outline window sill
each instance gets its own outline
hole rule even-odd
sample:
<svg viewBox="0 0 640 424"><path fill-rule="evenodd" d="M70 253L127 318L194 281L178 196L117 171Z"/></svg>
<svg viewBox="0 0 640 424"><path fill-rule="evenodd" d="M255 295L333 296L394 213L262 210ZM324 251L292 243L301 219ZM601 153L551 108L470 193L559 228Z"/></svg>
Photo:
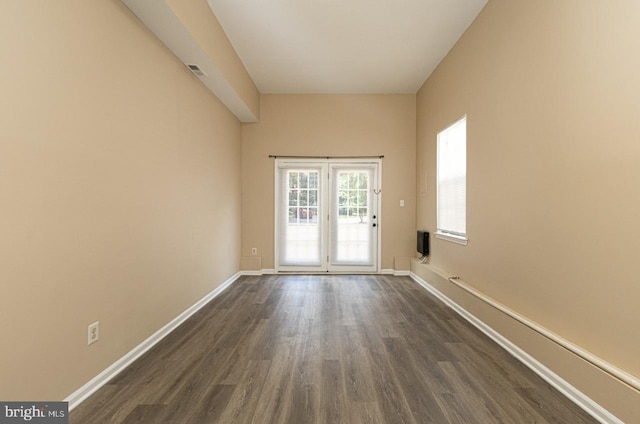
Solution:
<svg viewBox="0 0 640 424"><path fill-rule="evenodd" d="M466 237L449 234L440 232L436 232L435 235L436 238L449 241L458 244L467 246L466 245L468 244L468 240Z"/></svg>

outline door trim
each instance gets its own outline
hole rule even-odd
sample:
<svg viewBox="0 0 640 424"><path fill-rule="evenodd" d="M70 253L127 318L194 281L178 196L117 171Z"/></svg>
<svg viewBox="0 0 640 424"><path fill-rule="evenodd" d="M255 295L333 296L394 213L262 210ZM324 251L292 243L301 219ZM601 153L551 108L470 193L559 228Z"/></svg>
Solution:
<svg viewBox="0 0 640 424"><path fill-rule="evenodd" d="M382 176L382 157L370 158L303 158L280 158L276 157L274 161L274 265L275 273L304 273L337 274L370 273L375 274L380 272L381 268L382 238ZM281 209L280 200L281 191L280 172L281 164L317 165L322 168L324 173L323 179L329 175L330 164L352 164L356 165L369 164L375 164L377 168L377 185L378 195L373 196L376 203L377 217L377 233L375 251L374 270L357 270L355 266L353 271L329 271L329 264L327 258L329 254L329 236L330 226L327 222L323 227L321 236L323 240L321 248L323 261L321 269L313 267L303 267L283 266L279 265L279 214ZM329 188L322 193L322 215L323 219L330 210Z"/></svg>

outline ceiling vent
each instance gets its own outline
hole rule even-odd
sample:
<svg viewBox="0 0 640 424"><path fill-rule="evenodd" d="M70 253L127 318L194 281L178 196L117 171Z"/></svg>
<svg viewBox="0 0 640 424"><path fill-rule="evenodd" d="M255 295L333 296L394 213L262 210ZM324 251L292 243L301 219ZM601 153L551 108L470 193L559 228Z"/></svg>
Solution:
<svg viewBox="0 0 640 424"><path fill-rule="evenodd" d="M198 76L201 77L208 76L204 72L198 65L192 64L186 64L186 65L192 72L193 73Z"/></svg>

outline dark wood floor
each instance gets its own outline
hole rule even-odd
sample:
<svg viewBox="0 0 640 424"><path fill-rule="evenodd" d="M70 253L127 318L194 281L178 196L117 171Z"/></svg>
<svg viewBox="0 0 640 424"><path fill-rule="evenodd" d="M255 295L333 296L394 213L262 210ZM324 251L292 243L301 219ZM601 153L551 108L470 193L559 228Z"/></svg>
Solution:
<svg viewBox="0 0 640 424"><path fill-rule="evenodd" d="M70 423L172 423L332 423L573 423L595 423L593 419L432 296L408 277L367 276L267 276L263 277L243 277L127 369L73 411L70 416Z"/></svg>

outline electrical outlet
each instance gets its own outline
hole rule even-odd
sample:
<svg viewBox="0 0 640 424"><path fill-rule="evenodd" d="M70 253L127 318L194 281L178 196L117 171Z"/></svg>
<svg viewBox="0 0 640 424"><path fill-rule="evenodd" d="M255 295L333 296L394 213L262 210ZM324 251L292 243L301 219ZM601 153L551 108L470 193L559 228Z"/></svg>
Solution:
<svg viewBox="0 0 640 424"><path fill-rule="evenodd" d="M90 345L98 341L99 339L99 323L98 321L88 326L88 345Z"/></svg>
<svg viewBox="0 0 640 424"><path fill-rule="evenodd" d="M257 247L256 249L255 247L251 249L251 253L253 256L257 255Z"/></svg>

